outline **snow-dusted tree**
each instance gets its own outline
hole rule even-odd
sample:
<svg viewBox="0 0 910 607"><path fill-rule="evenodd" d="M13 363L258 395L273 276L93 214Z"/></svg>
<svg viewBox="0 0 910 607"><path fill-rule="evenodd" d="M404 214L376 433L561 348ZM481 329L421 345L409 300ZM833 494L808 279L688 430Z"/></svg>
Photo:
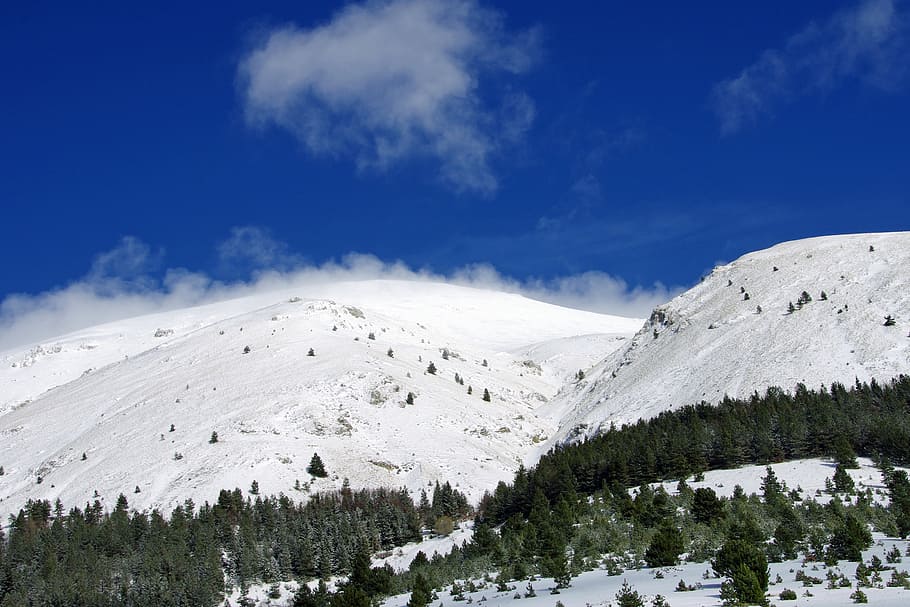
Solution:
<svg viewBox="0 0 910 607"><path fill-rule="evenodd" d="M431 361L428 366L426 371L427 373L435 375L437 369L432 361Z"/></svg>
<svg viewBox="0 0 910 607"><path fill-rule="evenodd" d="M313 348L310 348L308 351L307 356L312 357L316 356L315 355L315 352Z"/></svg>
<svg viewBox="0 0 910 607"><path fill-rule="evenodd" d="M217 443L219 440L218 433L215 431L213 431L210 437L209 442L211 444Z"/></svg>
<svg viewBox="0 0 910 607"><path fill-rule="evenodd" d="M482 399L487 402L491 402L491 396L488 390L485 387Z"/></svg>
<svg viewBox="0 0 910 607"><path fill-rule="evenodd" d="M390 358L394 358L394 352L392 348L390 347L387 351L387 356Z"/></svg>
<svg viewBox="0 0 910 607"><path fill-rule="evenodd" d="M406 398L406 404L411 405L415 404L414 403L415 396L414 396L413 392L408 392Z"/></svg>
<svg viewBox="0 0 910 607"><path fill-rule="evenodd" d="M315 477L324 478L328 476L322 460L317 453L314 453L306 470L310 474Z"/></svg>

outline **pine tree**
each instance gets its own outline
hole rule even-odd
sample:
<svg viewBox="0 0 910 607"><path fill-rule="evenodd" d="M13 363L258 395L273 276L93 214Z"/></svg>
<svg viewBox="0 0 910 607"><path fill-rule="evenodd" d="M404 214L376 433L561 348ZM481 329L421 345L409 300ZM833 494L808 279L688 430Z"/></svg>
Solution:
<svg viewBox="0 0 910 607"><path fill-rule="evenodd" d="M428 366L426 371L428 374L435 375L437 370L433 362L431 361Z"/></svg>
<svg viewBox="0 0 910 607"><path fill-rule="evenodd" d="M217 443L219 440L218 433L215 431L213 431L210 437L209 442L211 444Z"/></svg>
<svg viewBox="0 0 910 607"><path fill-rule="evenodd" d="M644 607L644 598L624 580L621 589L616 593L615 598L618 607Z"/></svg>
<svg viewBox="0 0 910 607"><path fill-rule="evenodd" d="M482 399L487 402L491 402L491 396L488 390L485 387Z"/></svg>
<svg viewBox="0 0 910 607"><path fill-rule="evenodd" d="M259 486L258 482L254 479L251 484L251 486L249 492L252 495L259 495Z"/></svg>
<svg viewBox="0 0 910 607"><path fill-rule="evenodd" d="M414 403L415 397L413 393L414 392L408 392L406 398L406 404L411 405L415 404Z"/></svg>
<svg viewBox="0 0 910 607"><path fill-rule="evenodd" d="M376 339L375 334L374 332L369 332L368 337L369 340L374 340Z"/></svg>
<svg viewBox="0 0 910 607"><path fill-rule="evenodd" d="M751 592L752 587L749 576L742 573L741 568L745 567L750 571L756 582L758 590L762 593L761 601L763 601L763 593L768 590L769 574L767 559L763 551L749 540L745 539L728 539L717 553L711 564L717 574L731 578L733 589L742 602L754 601L754 597L750 593L748 597L740 596L740 592L747 593ZM738 580L732 580L735 576Z"/></svg>
<svg viewBox="0 0 910 607"><path fill-rule="evenodd" d="M421 573L417 573L415 577L410 599L407 605L409 607L426 607L431 600L432 594L432 589L428 581Z"/></svg>
<svg viewBox="0 0 910 607"><path fill-rule="evenodd" d="M390 358L394 358L394 352L392 348L390 347L387 351L387 356Z"/></svg>
<svg viewBox="0 0 910 607"><path fill-rule="evenodd" d="M317 453L314 453L306 470L310 474L315 477L324 478L328 476L322 460Z"/></svg>
<svg viewBox="0 0 910 607"><path fill-rule="evenodd" d="M660 527L657 533L654 537L645 553L645 560L649 567L653 568L658 567L671 566L677 564L679 555L684 551L684 548L682 536L675 524L669 521L665 521Z"/></svg>
<svg viewBox="0 0 910 607"><path fill-rule="evenodd" d="M850 494L854 491L855 485L853 479L846 470L846 467L842 464L838 463L832 480L836 491L840 493Z"/></svg>
<svg viewBox="0 0 910 607"><path fill-rule="evenodd" d="M307 355L309 357L313 357L315 356L315 352L313 348L309 348Z"/></svg>

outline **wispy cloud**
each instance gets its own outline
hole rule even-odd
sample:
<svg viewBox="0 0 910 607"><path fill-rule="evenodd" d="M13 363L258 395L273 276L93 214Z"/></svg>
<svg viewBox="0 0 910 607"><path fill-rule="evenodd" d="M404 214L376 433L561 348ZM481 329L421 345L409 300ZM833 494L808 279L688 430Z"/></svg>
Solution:
<svg viewBox="0 0 910 607"><path fill-rule="evenodd" d="M601 312L641 317L675 293L659 284L649 288L630 286L620 279L601 272L590 272L550 279L517 280L504 275L488 264L473 264L443 275L428 269L412 268L400 261L384 261L372 255L355 253L318 265L306 264L283 243L271 239L259 228L243 227L232 230L233 235L216 248L232 259L236 247L251 241L262 246L263 254L255 253L253 258L260 262L248 280L227 283L218 281L205 273L176 268L144 275L143 270L151 270L150 259L158 261L160 256L136 238L126 238L113 250L98 255L90 271L82 278L68 285L41 293L12 295L0 302L0 351L118 319L154 313L276 290L329 282L377 279L437 281L522 294L529 297L562 305ZM113 259L132 259L131 263L109 263ZM276 266L266 265L265 260L276 260Z"/></svg>
<svg viewBox="0 0 910 607"><path fill-rule="evenodd" d="M359 169L383 170L413 158L436 160L442 180L458 190L490 194L498 188L491 162L498 150L519 140L534 118L534 103L521 91L501 90L498 100L482 93L482 82L486 76L521 73L530 68L538 48L536 32L507 33L500 15L469 0L375 0L347 6L326 24L306 30L290 24L269 32L238 66L247 120L256 126L276 125L294 133L310 153L321 156L353 157Z"/></svg>
<svg viewBox="0 0 910 607"><path fill-rule="evenodd" d="M851 79L885 90L893 90L903 85L908 70L908 17L904 0L861 0L855 7L837 12L822 23L811 23L800 32L790 37L782 48L765 50L756 62L747 67L737 76L718 83L713 90L713 107L719 119L722 133L731 134L757 122L760 117L771 113L776 106L798 96L829 91Z"/></svg>
<svg viewBox="0 0 910 607"><path fill-rule="evenodd" d="M234 272L241 271L255 271L265 269L281 270L285 271L303 265L305 261L303 257L290 251L289 246L282 241L275 239L267 229L255 226L232 227L230 237L218 244L216 250L221 265L230 269Z"/></svg>

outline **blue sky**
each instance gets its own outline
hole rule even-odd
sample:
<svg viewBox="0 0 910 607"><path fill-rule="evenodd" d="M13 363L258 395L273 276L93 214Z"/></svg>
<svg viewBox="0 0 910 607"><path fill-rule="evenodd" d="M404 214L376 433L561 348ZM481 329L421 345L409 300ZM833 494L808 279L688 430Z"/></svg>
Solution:
<svg viewBox="0 0 910 607"><path fill-rule="evenodd" d="M340 263L352 251L444 276L482 267L500 279L558 292L573 283L578 305L627 313L643 311L678 287L690 286L715 264L784 240L835 233L908 229L910 186L910 8L907 1L631 3L393 0L355 3L306 2L130 3L5 3L0 10L0 205L0 330L67 289L80 288L96 297L171 295L184 275L209 285L254 281L264 273Z"/></svg>

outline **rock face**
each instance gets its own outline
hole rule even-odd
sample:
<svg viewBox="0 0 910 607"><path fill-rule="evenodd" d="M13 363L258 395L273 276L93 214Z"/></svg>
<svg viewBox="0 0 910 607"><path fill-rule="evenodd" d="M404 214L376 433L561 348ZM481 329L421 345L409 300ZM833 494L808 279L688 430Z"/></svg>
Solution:
<svg viewBox="0 0 910 607"><path fill-rule="evenodd" d="M665 410L702 401L716 403L726 395L743 398L774 385L791 391L800 382L812 388L837 382L851 384L856 380L889 379L910 369L910 232L822 237L785 243L751 254L713 270L701 283L655 310L635 337L595 366L584 381L567 385L544 409L561 427L552 440L559 441L589 434L610 423L621 424L656 415Z"/></svg>

